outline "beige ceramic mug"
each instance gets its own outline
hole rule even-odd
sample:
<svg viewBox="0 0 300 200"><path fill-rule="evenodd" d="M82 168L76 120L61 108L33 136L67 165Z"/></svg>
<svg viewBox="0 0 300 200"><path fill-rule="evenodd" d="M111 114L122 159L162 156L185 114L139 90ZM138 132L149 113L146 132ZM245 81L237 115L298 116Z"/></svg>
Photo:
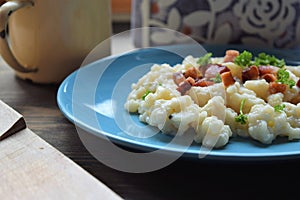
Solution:
<svg viewBox="0 0 300 200"><path fill-rule="evenodd" d="M93 48L100 43L110 37L111 32L110 9L110 0L25 0L19 1L13 0L9 0L0 7L0 53L3 59L15 70L18 77L31 80L37 83L59 83L69 74L79 67L84 59ZM110 45L107 45L101 56L106 56L110 54Z"/></svg>

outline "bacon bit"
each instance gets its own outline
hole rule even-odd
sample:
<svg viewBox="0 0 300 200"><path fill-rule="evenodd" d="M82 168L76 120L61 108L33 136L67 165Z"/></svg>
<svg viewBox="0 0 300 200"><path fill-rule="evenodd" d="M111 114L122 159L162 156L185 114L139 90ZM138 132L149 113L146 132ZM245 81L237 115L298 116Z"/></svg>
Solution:
<svg viewBox="0 0 300 200"><path fill-rule="evenodd" d="M180 83L178 86L177 91L178 91L182 94L180 95L185 95L186 92L191 89L192 85L186 80L185 81Z"/></svg>
<svg viewBox="0 0 300 200"><path fill-rule="evenodd" d="M176 85L178 85L186 80L186 79L182 73L180 72L175 72L177 73L173 73L173 79Z"/></svg>
<svg viewBox="0 0 300 200"><path fill-rule="evenodd" d="M242 71L242 78L243 82L247 81L248 80L255 80L259 78L259 71L257 67L255 66L251 66L250 68L246 68L246 69Z"/></svg>
<svg viewBox="0 0 300 200"><path fill-rule="evenodd" d="M224 62L233 62L235 58L239 55L239 51L233 50L228 50L227 49L226 54L224 58Z"/></svg>
<svg viewBox="0 0 300 200"><path fill-rule="evenodd" d="M294 97L294 98L290 100L291 103L297 105L299 102L300 104L300 93L298 93L298 95Z"/></svg>
<svg viewBox="0 0 300 200"><path fill-rule="evenodd" d="M296 86L300 88L300 79L299 79L296 84Z"/></svg>
<svg viewBox="0 0 300 200"><path fill-rule="evenodd" d="M226 73L224 72L228 72L231 70L225 66L220 66L220 69L219 74Z"/></svg>
<svg viewBox="0 0 300 200"><path fill-rule="evenodd" d="M266 80L268 83L275 82L276 80L276 76L272 74L264 74L261 78Z"/></svg>
<svg viewBox="0 0 300 200"><path fill-rule="evenodd" d="M261 76L267 74L272 74L276 75L278 70L279 69L273 66L260 66L258 67L259 73Z"/></svg>
<svg viewBox="0 0 300 200"><path fill-rule="evenodd" d="M210 81L203 79L199 80L192 86L204 87L207 87L212 85L215 83L212 81Z"/></svg>
<svg viewBox="0 0 300 200"><path fill-rule="evenodd" d="M269 85L269 90L270 94L283 93L286 91L286 87L288 87L284 84L279 83L275 82L271 82Z"/></svg>
<svg viewBox="0 0 300 200"><path fill-rule="evenodd" d="M234 84L235 82L235 81L230 71L229 72L225 72L221 74L222 81L226 89L228 86L229 86Z"/></svg>
<svg viewBox="0 0 300 200"><path fill-rule="evenodd" d="M206 71L211 65L209 63L208 65L202 66L199 67L199 70L201 75L205 75Z"/></svg>
<svg viewBox="0 0 300 200"><path fill-rule="evenodd" d="M187 69L185 73L184 74L185 78L191 77L195 79L197 79L201 78L201 72L197 69L194 67L190 67L192 68Z"/></svg>
<svg viewBox="0 0 300 200"><path fill-rule="evenodd" d="M219 73L219 66L214 64L211 65L210 64L205 73L205 76L204 77L209 80L209 79L214 78L217 76L215 75Z"/></svg>
<svg viewBox="0 0 300 200"><path fill-rule="evenodd" d="M193 86L195 84L195 80L191 77L189 77L185 80Z"/></svg>
<svg viewBox="0 0 300 200"><path fill-rule="evenodd" d="M216 77L217 74L221 74L225 72L230 71L226 66L219 65L215 64L210 64L205 73L205 76L204 77L208 80Z"/></svg>

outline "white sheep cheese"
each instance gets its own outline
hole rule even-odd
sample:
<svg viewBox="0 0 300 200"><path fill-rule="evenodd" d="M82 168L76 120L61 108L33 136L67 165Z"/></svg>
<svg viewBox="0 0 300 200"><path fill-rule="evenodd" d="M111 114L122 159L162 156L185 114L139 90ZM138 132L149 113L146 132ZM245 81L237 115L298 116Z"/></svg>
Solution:
<svg viewBox="0 0 300 200"><path fill-rule="evenodd" d="M284 104L285 106L284 111L287 115L287 120L290 124L292 127L296 128L300 128L300 103L296 105L289 103L285 102Z"/></svg>
<svg viewBox="0 0 300 200"><path fill-rule="evenodd" d="M207 104L209 100L216 96L221 96L224 100L226 96L226 92L224 87L223 84L219 83L220 84L216 84L206 87L192 87L187 93L187 95L191 96L191 97L195 103L199 105L201 107Z"/></svg>
<svg viewBox="0 0 300 200"><path fill-rule="evenodd" d="M244 87L256 93L256 96L265 100L267 100L267 99L269 95L269 83L267 83L265 79L260 79L262 80L249 80L244 83Z"/></svg>
<svg viewBox="0 0 300 200"><path fill-rule="evenodd" d="M277 94L273 94L269 96L268 95L267 101L270 105L274 107L278 105L281 105L282 104L284 95L281 93L275 93Z"/></svg>
<svg viewBox="0 0 300 200"><path fill-rule="evenodd" d="M300 138L300 128L292 128L288 122L286 113L282 111L276 112L273 106L268 105L254 105L251 110L252 111L248 114L249 126L249 135L254 139L266 144L271 144L274 139L278 136L288 136L289 140L296 139Z"/></svg>
<svg viewBox="0 0 300 200"><path fill-rule="evenodd" d="M234 111L239 112L240 108L241 101L244 99L246 99L245 104L243 108L243 112L247 114L250 110L252 106L259 104L266 104L264 100L257 97L256 96L255 92L252 91L246 88L239 86L241 85L237 82L234 82L236 83L232 85L227 88L226 92L226 102L227 106L233 109Z"/></svg>
<svg viewBox="0 0 300 200"><path fill-rule="evenodd" d="M211 116L206 118L196 131L195 141L202 144L207 147L214 147L218 148L223 146L228 143L229 139L232 135L231 129L228 125L224 125L224 122L220 120L215 116Z"/></svg>
<svg viewBox="0 0 300 200"><path fill-rule="evenodd" d="M195 104L193 102L189 96L181 96L179 97L175 97L169 100L164 100L162 99L155 101L154 105L146 112L145 116L140 117L140 120L145 122L153 126L157 127L165 133L175 134L179 130L178 133L183 134L188 128L194 124L193 126L197 126L199 115L200 108ZM174 132L175 129L175 133Z"/></svg>

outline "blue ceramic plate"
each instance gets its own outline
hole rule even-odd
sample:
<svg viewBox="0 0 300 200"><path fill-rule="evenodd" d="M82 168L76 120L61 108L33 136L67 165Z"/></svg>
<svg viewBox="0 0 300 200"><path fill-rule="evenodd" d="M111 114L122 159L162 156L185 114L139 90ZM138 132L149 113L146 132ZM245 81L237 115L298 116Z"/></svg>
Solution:
<svg viewBox="0 0 300 200"><path fill-rule="evenodd" d="M155 63L168 63L172 65L180 63L185 56L190 55L198 57L203 55L203 50L199 46L191 45L178 45L166 47L142 49L116 56L112 56L98 60L81 68L70 75L63 81L59 88L57 95L58 106L64 115L72 122L81 128L92 134L100 136L104 136L119 144L140 150L154 150L164 148L170 151L184 151L184 156L198 156L200 149L200 144L193 144L187 149L179 145L174 144L170 146L166 145L172 140L171 136L159 133L147 138L141 137L134 137L130 134L130 130L148 131L152 128L138 121L138 115L130 114L123 108L128 94L131 90L131 84L135 82L143 75L150 70L150 67ZM212 159L247 160L272 160L294 158L300 157L300 141L288 141L284 138L279 138L271 145L263 145L253 140L238 137L231 138L229 143L223 148L212 150L206 158ZM204 46L207 52L211 52L216 56L223 56L226 49L248 50L256 54L264 52L286 59L287 64L292 65L299 65L300 51L288 51L268 49L249 48L242 46L209 46Z"/></svg>

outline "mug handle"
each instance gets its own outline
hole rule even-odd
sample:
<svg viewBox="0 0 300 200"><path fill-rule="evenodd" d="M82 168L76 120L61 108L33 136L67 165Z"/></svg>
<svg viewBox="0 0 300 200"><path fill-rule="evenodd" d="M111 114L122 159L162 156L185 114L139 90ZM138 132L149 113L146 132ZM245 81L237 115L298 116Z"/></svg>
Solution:
<svg viewBox="0 0 300 200"><path fill-rule="evenodd" d="M26 73L31 72L35 72L38 70L36 69L30 69L26 68L19 63L13 54L8 41L8 21L11 14L16 11L22 8L30 6L34 6L34 3L31 1L21 1L15 0L17 1L9 1L3 4L0 8L0 54L5 61L6 61L8 65L18 72Z"/></svg>

